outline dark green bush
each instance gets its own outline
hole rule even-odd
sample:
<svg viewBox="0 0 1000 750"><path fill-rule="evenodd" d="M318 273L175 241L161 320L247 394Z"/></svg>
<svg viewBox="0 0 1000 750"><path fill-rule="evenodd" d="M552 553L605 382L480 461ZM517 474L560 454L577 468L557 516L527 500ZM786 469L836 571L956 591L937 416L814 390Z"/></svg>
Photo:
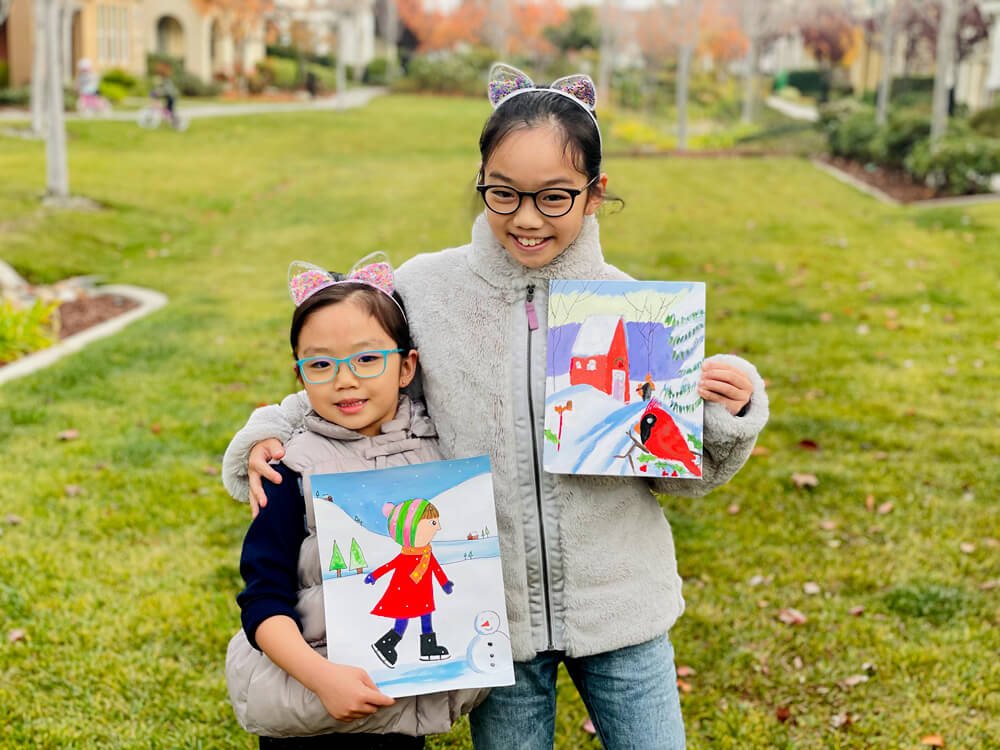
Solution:
<svg viewBox="0 0 1000 750"><path fill-rule="evenodd" d="M969 123L972 129L979 134L988 137L1000 139L1000 105L998 105L978 112L970 118Z"/></svg>
<svg viewBox="0 0 1000 750"><path fill-rule="evenodd" d="M389 81L388 78L389 69L388 60L385 58L374 58L366 67L363 74L363 82L369 85L387 85Z"/></svg>
<svg viewBox="0 0 1000 750"><path fill-rule="evenodd" d="M161 74L162 67L169 67L172 76L184 70L184 62L183 58L177 58L165 54L155 53L147 53L146 59L147 65L147 75L151 76Z"/></svg>
<svg viewBox="0 0 1000 750"><path fill-rule="evenodd" d="M442 93L458 93L477 97L485 91L485 75L495 58L495 53L490 50L480 49L473 49L466 52L444 55L438 54L418 55L410 58L406 76L393 82L393 89L397 91L410 92L422 91Z"/></svg>
<svg viewBox="0 0 1000 750"><path fill-rule="evenodd" d="M6 89L9 85L9 66L7 62L3 60L0 60L0 89Z"/></svg>
<svg viewBox="0 0 1000 750"><path fill-rule="evenodd" d="M908 93L921 93L929 95L933 92L934 80L934 76L911 76L909 77L899 77L893 78L890 87L890 96L894 99L898 96Z"/></svg>
<svg viewBox="0 0 1000 750"><path fill-rule="evenodd" d="M19 107L28 106L30 102L30 89L26 87L18 88L0 88L0 106L17 106Z"/></svg>
<svg viewBox="0 0 1000 750"><path fill-rule="evenodd" d="M817 70L789 70L784 77L784 84L795 88L805 95L823 97L829 93L830 87L829 76L823 71Z"/></svg>
<svg viewBox="0 0 1000 750"><path fill-rule="evenodd" d="M950 135L933 144L928 141L918 143L904 161L905 169L917 179L943 193L958 194L989 192L992 175L1000 174L1000 141L980 136L958 136Z"/></svg>
<svg viewBox="0 0 1000 750"><path fill-rule="evenodd" d="M918 143L927 139L930 133L930 119L920 112L908 111L892 111L889 116L887 125L879 129L873 139L871 146L871 156L880 164L897 168L902 168L905 159Z"/></svg>
<svg viewBox="0 0 1000 750"><path fill-rule="evenodd" d="M216 96L220 93L222 89L221 85L216 82L206 82L197 76L182 70L173 72L172 79L177 87L179 92L182 96L193 97L205 97Z"/></svg>
<svg viewBox="0 0 1000 750"><path fill-rule="evenodd" d="M820 108L819 128L826 134L829 149L835 155L867 162L873 158L873 142L879 129L875 121L875 113L871 108L851 99L836 101Z"/></svg>

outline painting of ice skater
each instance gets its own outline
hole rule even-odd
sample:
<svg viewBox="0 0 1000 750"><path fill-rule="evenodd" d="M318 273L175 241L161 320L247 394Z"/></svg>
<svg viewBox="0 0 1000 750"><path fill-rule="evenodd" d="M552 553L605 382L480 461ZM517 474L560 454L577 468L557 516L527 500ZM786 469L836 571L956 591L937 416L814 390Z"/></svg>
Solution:
<svg viewBox="0 0 1000 750"><path fill-rule="evenodd" d="M366 669L383 693L397 697L464 688L510 685L514 678L502 579L489 457L482 457L418 464L364 472L314 475L311 479L323 581L329 660Z"/></svg>
<svg viewBox="0 0 1000 750"><path fill-rule="evenodd" d="M705 327L705 284L698 282L553 280L549 286L544 468L552 473L691 478L702 477L703 402L696 390L704 357Z"/></svg>

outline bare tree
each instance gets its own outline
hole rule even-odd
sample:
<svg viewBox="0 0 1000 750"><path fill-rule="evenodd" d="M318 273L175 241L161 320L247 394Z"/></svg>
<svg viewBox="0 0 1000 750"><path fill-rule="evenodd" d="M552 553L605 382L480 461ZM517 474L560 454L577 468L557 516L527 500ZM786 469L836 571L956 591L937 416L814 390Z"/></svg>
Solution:
<svg viewBox="0 0 1000 750"><path fill-rule="evenodd" d="M741 119L745 123L752 122L756 112L756 101L758 94L758 70L761 53L778 37L785 26L788 14L793 9L785 5L785 0L741 0L743 30L748 42L745 60L743 101Z"/></svg>
<svg viewBox="0 0 1000 750"><path fill-rule="evenodd" d="M66 135L63 108L64 104L63 96L60 42L60 18L63 8L61 0L45 0L45 38L44 42L46 62L45 72L48 132L46 140L47 194L51 199L64 200L69 197L69 182L66 147Z"/></svg>
<svg viewBox="0 0 1000 750"><path fill-rule="evenodd" d="M12 2L12 0L0 0L0 23L4 22L8 16Z"/></svg>
<svg viewBox="0 0 1000 750"><path fill-rule="evenodd" d="M45 0L35 0L34 5L35 37L34 42L31 87L31 120L32 132L41 138L44 118L46 67L46 9Z"/></svg>
<svg viewBox="0 0 1000 750"><path fill-rule="evenodd" d="M876 122L882 126L887 123L888 115L888 108L892 78L892 68L895 40L895 10L891 0L881 0L884 6L880 25L881 41L881 62L880 79L877 100Z"/></svg>
<svg viewBox="0 0 1000 750"><path fill-rule="evenodd" d="M958 24L958 0L941 0L941 18L938 28L935 74L932 101L931 140L937 140L944 136L947 128L949 91L955 63L955 40Z"/></svg>
<svg viewBox="0 0 1000 750"><path fill-rule="evenodd" d="M702 4L702 0L685 0L679 9L680 17L680 44L678 54L677 85L676 91L677 101L677 143L678 149L683 151L687 149L687 110L691 62L697 45L698 29Z"/></svg>
<svg viewBox="0 0 1000 750"><path fill-rule="evenodd" d="M655 337L658 330L662 328L668 312L676 301L676 297L670 297L663 295L654 296L644 293L626 293L623 300L635 311L635 327L644 345L646 357L646 371L651 373Z"/></svg>
<svg viewBox="0 0 1000 750"><path fill-rule="evenodd" d="M618 37L618 0L603 0L601 15L601 35L598 80L597 84L600 94L610 100L610 79L615 57L617 53Z"/></svg>

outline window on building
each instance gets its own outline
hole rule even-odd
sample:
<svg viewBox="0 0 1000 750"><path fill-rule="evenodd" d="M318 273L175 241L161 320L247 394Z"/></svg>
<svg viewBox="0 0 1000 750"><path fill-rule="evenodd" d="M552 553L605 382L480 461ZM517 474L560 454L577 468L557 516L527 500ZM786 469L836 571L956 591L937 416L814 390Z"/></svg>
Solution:
<svg viewBox="0 0 1000 750"><path fill-rule="evenodd" d="M578 359L575 363L575 367L576 369L580 369L582 368L582 364Z"/></svg>
<svg viewBox="0 0 1000 750"><path fill-rule="evenodd" d="M130 28L129 9L121 6L101 5L97 7L97 26L98 62L104 65L124 65L129 62L130 46Z"/></svg>
<svg viewBox="0 0 1000 750"><path fill-rule="evenodd" d="M597 369L596 360L592 359L588 361L587 366L587 370L590 371L594 371Z"/></svg>

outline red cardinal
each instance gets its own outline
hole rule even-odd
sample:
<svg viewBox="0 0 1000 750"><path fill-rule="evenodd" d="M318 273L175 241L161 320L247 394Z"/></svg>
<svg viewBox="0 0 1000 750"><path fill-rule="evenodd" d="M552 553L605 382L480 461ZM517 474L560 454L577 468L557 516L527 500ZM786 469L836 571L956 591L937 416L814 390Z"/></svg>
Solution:
<svg viewBox="0 0 1000 750"><path fill-rule="evenodd" d="M685 439L670 415L655 402L650 402L634 429L639 433L643 446L652 454L663 459L681 462L694 476L702 476L701 468L694 461L694 456L689 449Z"/></svg>

